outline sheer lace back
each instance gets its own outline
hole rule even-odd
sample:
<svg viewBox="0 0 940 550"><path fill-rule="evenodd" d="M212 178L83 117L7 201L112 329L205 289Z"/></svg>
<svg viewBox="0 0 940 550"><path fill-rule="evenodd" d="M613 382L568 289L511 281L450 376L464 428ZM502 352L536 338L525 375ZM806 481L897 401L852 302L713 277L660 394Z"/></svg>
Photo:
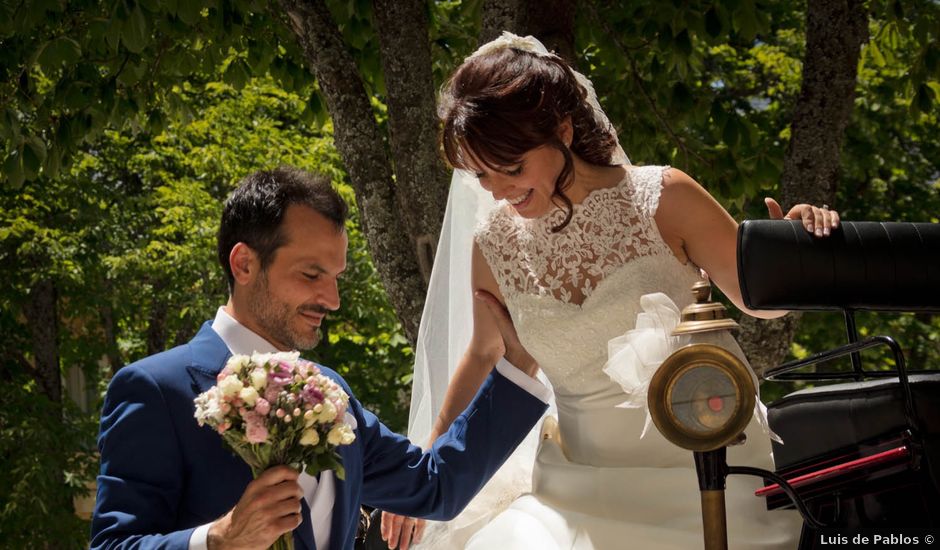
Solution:
<svg viewBox="0 0 940 550"><path fill-rule="evenodd" d="M551 230L564 219L565 213L559 210L537 219L525 219L513 213L510 206L502 203L477 230L476 238L507 302L520 295L549 296L561 302L581 306L613 271L636 258L670 253L654 225L653 218L658 206L664 166L628 167L625 178L616 186L592 191L581 204L575 204L571 224L555 234Z"/></svg>

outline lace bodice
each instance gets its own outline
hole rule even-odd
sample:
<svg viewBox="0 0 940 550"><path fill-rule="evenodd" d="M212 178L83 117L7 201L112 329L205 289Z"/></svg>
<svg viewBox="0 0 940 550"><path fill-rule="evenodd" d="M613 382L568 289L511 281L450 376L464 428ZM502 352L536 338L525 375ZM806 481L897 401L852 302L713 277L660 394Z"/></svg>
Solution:
<svg viewBox="0 0 940 550"><path fill-rule="evenodd" d="M662 291L681 308L692 302L691 286L699 277L696 267L679 262L660 235L654 219L659 202L664 166L628 167L626 177L614 187L594 191L575 207L570 224L558 233L550 232L563 218L564 212L554 212L542 218L529 220L514 214L507 204L495 209L476 231L477 242L498 283L524 347L537 359L554 388L563 432L566 424L589 410L613 407L625 400L622 390L601 370L607 359L607 342L634 327L641 295Z"/></svg>
<svg viewBox="0 0 940 550"><path fill-rule="evenodd" d="M659 235L652 218L658 207L664 167L652 167L628 168L625 178L614 187L598 189L590 193L581 204L574 204L571 222L564 230L553 234L552 229L564 219L565 213L558 209L538 219L526 219L513 214L510 207L504 204L492 213L477 233L477 239L506 299L525 294L553 297L561 302L580 305L592 294L602 280L632 259L671 253Z"/></svg>

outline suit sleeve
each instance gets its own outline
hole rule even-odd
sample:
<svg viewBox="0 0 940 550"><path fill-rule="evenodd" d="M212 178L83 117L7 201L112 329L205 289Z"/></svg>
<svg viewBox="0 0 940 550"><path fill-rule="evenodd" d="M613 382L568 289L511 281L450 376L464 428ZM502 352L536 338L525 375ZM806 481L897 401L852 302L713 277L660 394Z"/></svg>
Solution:
<svg viewBox="0 0 940 550"><path fill-rule="evenodd" d="M486 380L469 406L435 442L429 450L424 452L403 436L392 432L370 412L363 411L364 426L360 426L359 434L364 438L364 454L363 502L368 505L395 513L438 520L451 519L462 510L509 456L544 413L547 405L494 370Z"/></svg>
<svg viewBox="0 0 940 550"><path fill-rule="evenodd" d="M144 368L126 367L118 372L110 383L103 408L98 441L101 463L90 545L91 549L187 549L193 529L173 530L178 513L184 475L178 437L172 423L166 401L160 387Z"/></svg>

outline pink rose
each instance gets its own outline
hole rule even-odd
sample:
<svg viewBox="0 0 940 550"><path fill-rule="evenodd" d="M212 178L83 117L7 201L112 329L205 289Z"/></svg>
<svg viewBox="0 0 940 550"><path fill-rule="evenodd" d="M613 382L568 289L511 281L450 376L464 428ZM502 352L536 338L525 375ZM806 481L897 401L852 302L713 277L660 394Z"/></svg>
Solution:
<svg viewBox="0 0 940 550"><path fill-rule="evenodd" d="M276 402L279 394L281 390L281 386L272 384L269 384L265 389L263 396L264 399L270 403Z"/></svg>
<svg viewBox="0 0 940 550"><path fill-rule="evenodd" d="M306 384L302 390L301 397L304 402L313 405L315 405L322 402L324 397L323 393L320 390L315 384Z"/></svg>
<svg viewBox="0 0 940 550"><path fill-rule="evenodd" d="M226 365L219 373L217 376L217 382L219 382L224 378L230 375L234 374L233 370L230 366Z"/></svg>
<svg viewBox="0 0 940 550"><path fill-rule="evenodd" d="M268 431L264 422L264 418L259 415L250 412L245 415L246 427L246 440L250 443L258 444L259 443L266 443L268 438Z"/></svg>
<svg viewBox="0 0 940 550"><path fill-rule="evenodd" d="M261 415L267 415L270 410L270 402L263 398L259 398L255 403L254 411Z"/></svg>

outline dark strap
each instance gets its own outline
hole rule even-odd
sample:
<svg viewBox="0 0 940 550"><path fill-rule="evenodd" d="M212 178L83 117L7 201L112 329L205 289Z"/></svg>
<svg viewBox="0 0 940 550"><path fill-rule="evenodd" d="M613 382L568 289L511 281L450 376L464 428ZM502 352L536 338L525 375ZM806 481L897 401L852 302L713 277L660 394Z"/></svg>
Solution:
<svg viewBox="0 0 940 550"><path fill-rule="evenodd" d="M940 224L897 222L845 222L828 237L818 238L805 231L800 221L780 220L747 220L738 229L738 272L743 301L751 309L827 310L852 309L887 311L940 311Z"/></svg>

